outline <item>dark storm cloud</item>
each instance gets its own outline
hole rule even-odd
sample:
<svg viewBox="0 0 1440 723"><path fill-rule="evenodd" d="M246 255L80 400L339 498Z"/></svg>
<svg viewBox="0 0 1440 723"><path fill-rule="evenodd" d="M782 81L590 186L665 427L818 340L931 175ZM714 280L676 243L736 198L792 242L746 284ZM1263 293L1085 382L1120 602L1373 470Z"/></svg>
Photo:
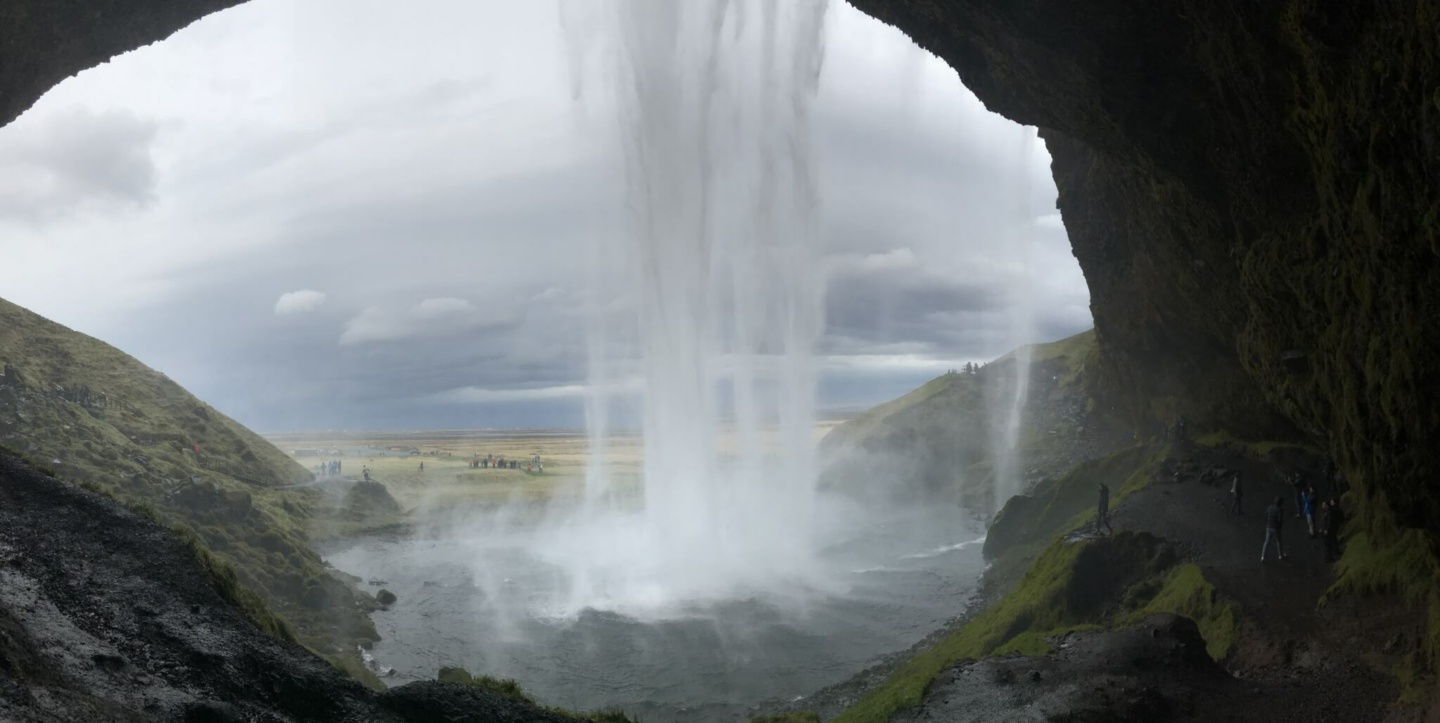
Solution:
<svg viewBox="0 0 1440 723"><path fill-rule="evenodd" d="M0 138L0 219L7 217L34 221L78 211L91 203L139 207L153 200L157 174L151 151L159 126L125 111L94 112L81 108L71 108L66 111L15 121Z"/></svg>
<svg viewBox="0 0 1440 723"><path fill-rule="evenodd" d="M910 342L933 348L949 340L950 332L943 326L935 323L936 315L964 312L992 312L1003 308L1006 292L1001 288L991 288L979 281L965 281L934 275L912 265L907 267L872 270L848 270L833 277L826 305L826 321L828 334L850 340L886 344Z"/></svg>

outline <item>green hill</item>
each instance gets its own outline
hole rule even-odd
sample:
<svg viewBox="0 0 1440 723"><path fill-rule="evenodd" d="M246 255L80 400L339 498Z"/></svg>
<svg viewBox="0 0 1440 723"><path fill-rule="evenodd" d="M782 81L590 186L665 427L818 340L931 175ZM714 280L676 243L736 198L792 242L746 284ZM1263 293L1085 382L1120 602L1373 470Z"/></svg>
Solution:
<svg viewBox="0 0 1440 723"><path fill-rule="evenodd" d="M1025 346L971 372L948 373L899 398L866 411L831 431L821 444L825 465L820 484L863 496L897 498L933 498L957 502L983 518L998 507L993 499L995 451L1002 441L996 437L997 420L1006 419L1015 397L1020 359L1027 354L1030 361L1025 369L1027 388L1016 445L1025 468L1015 471L1023 489L1064 472L1083 460L1102 456L1130 438L1130 430L1116 421L1105 403L1097 402L1087 383L1086 369L1095 361L1096 345L1093 329L1052 343Z"/></svg>
<svg viewBox="0 0 1440 723"><path fill-rule="evenodd" d="M257 592L294 627L301 642L324 654L350 654L356 642L376 638L365 610L370 597L328 572L307 537L307 526L324 505L318 492L287 487L312 480L309 472L259 436L192 396L176 383L115 348L0 299L0 444L52 468L58 476L98 488L130 505L150 507L166 523L191 528L210 550L234 567L241 582Z"/></svg>

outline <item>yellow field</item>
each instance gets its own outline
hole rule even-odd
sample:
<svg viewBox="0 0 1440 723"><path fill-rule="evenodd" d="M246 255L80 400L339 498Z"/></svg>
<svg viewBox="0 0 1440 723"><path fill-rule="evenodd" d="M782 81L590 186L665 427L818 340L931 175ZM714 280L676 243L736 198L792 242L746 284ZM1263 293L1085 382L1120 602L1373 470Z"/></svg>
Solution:
<svg viewBox="0 0 1440 723"><path fill-rule="evenodd" d="M589 441L582 433L516 431L512 434L491 432L441 431L404 433L292 433L267 436L270 441L312 471L323 461L341 459L343 476L358 480L364 466L370 469L372 479L383 482L404 508L427 507L441 508L457 504L499 504L518 499L543 500L557 496L581 494L591 453ZM639 483L643 462L643 439L637 435L611 438L602 463L607 467L612 485L621 490ZM470 460L476 456L521 460L519 470L470 468ZM734 450L734 434L726 434L719 440L722 454ZM815 441L825 436L838 422L817 423ZM778 434L766 433L762 441L768 449L778 448ZM544 468L543 473L523 467L538 455Z"/></svg>

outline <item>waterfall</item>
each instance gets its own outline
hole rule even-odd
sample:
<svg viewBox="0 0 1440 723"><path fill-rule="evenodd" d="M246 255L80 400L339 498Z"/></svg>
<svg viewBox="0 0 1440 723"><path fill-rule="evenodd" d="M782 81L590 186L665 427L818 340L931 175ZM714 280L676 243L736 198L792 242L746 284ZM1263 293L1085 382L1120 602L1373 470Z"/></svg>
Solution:
<svg viewBox="0 0 1440 723"><path fill-rule="evenodd" d="M1012 349L1013 364L999 370L1002 378L994 381L997 385L988 400L991 406L991 443L993 463L994 508L997 512L1009 498L1024 491L1019 464L1020 445L1025 405L1029 395L1030 369L1033 354L1034 318L1031 283L1031 263L1035 217L1031 204L1032 178L1029 165L1035 148L1035 128L1021 126L1018 130L1016 175L1009 191L1017 201L1008 221L1009 237L1004 240L1018 277L1010 312L1008 348Z"/></svg>
<svg viewBox="0 0 1440 723"><path fill-rule="evenodd" d="M622 233L602 238L594 306L617 300L624 312L597 312L590 336L590 393L586 407L592 455L583 510L565 525L588 541L584 546L558 545L553 559L577 581L575 607L652 607L748 593L803 581L813 568L815 346L823 330L824 282L818 256L818 206L809 118L822 60L826 0L711 0L707 2L624 0L607 5L597 24L615 44L598 52L613 71L606 77L619 141L625 220ZM609 499L616 486L604 461L615 391L635 378L643 389L643 504L622 509ZM572 48L597 42L571 35ZM618 349L636 349L627 359Z"/></svg>

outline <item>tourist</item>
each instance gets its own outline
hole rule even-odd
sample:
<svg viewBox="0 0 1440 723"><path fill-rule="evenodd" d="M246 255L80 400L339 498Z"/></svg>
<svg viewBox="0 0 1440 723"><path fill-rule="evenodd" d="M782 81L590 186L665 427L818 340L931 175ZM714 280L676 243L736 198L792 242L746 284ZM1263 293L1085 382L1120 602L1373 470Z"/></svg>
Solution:
<svg viewBox="0 0 1440 723"><path fill-rule="evenodd" d="M1304 508L1303 497L1305 486L1305 482L1303 476L1298 472L1292 472L1290 479L1290 483L1293 488L1296 506L1295 518L1298 519L1303 515Z"/></svg>
<svg viewBox="0 0 1440 723"><path fill-rule="evenodd" d="M362 475L365 482L369 482L371 475L368 466L362 466Z"/></svg>
<svg viewBox="0 0 1440 723"><path fill-rule="evenodd" d="M1272 504L1265 511L1266 530L1265 541L1262 547L1261 562L1265 562L1267 553L1272 537L1277 551L1277 559L1283 560L1287 557L1283 552L1281 532L1283 525L1283 496L1277 496Z"/></svg>
<svg viewBox="0 0 1440 723"><path fill-rule="evenodd" d="M420 460L419 465L419 472L423 473L424 469L424 462Z"/></svg>
<svg viewBox="0 0 1440 723"><path fill-rule="evenodd" d="M1107 534L1114 532L1108 520L1108 513L1110 492L1108 487L1104 482L1100 482L1098 491L1099 495L1098 502L1097 516L1095 528L1097 534L1102 524L1107 528Z"/></svg>
<svg viewBox="0 0 1440 723"><path fill-rule="evenodd" d="M1333 562L1339 558L1340 554L1338 539L1345 517L1336 499L1332 498L1326 502L1324 516L1322 524L1323 530L1323 538L1327 562Z"/></svg>
<svg viewBox="0 0 1440 723"><path fill-rule="evenodd" d="M1302 494L1301 499L1304 506L1303 513L1307 522L1309 539L1314 539L1316 531L1315 526L1315 514L1316 496L1313 488L1307 486Z"/></svg>
<svg viewBox="0 0 1440 723"><path fill-rule="evenodd" d="M1243 516L1242 505L1242 498L1243 492L1242 488L1241 473L1237 472L1233 478L1231 490L1232 500L1231 512Z"/></svg>

